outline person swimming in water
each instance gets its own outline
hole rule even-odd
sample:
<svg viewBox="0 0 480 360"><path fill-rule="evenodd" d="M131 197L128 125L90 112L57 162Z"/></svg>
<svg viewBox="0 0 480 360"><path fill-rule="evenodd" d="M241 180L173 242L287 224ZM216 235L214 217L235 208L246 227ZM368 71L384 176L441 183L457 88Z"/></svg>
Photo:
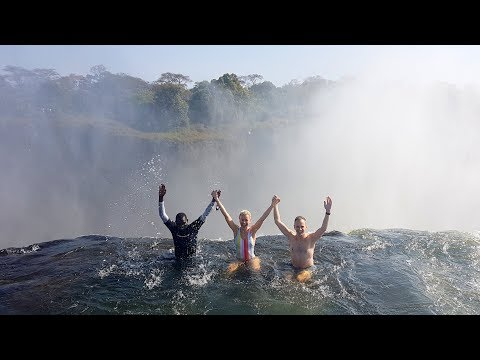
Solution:
<svg viewBox="0 0 480 360"><path fill-rule="evenodd" d="M272 203L258 220L251 226L251 213L247 210L242 210L239 215L240 226L235 223L219 199L219 194L212 194L228 225L232 229L236 252L237 261L231 263L228 267L227 272L231 274L239 268L241 264L249 265L257 272L260 268L260 259L255 255L254 251L256 240L256 234L262 225L264 221L268 216L273 208L275 196L272 200Z"/></svg>
<svg viewBox="0 0 480 360"><path fill-rule="evenodd" d="M328 195L324 203L324 207L326 211L321 227L313 233L306 232L307 228L306 219L302 216L297 216L294 220L294 231L290 230L281 220L278 205L281 199L277 196L274 196L274 219L275 223L283 234L288 238L292 264L296 272L295 278L299 281L304 282L310 279L312 275L312 271L314 267L314 261L313 257L316 241L320 239L327 229L329 217L331 213L332 200Z"/></svg>
<svg viewBox="0 0 480 360"><path fill-rule="evenodd" d="M175 222L171 220L165 212L164 197L166 193L166 188L164 184L159 185L159 213L160 217L171 233L173 238L175 251L175 257L178 259L184 259L190 257L196 253L197 247L197 236L200 228L204 223L207 217L211 211L216 201L213 195L220 196L220 190L213 190L211 194L212 195L212 199L202 215L192 223L188 224L188 219L185 213L178 213L176 216Z"/></svg>

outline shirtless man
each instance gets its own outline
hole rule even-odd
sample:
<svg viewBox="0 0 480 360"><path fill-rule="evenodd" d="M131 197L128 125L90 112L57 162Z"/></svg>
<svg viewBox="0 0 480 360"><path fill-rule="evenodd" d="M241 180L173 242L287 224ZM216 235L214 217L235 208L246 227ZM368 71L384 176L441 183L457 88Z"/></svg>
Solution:
<svg viewBox="0 0 480 360"><path fill-rule="evenodd" d="M282 233L288 238L292 264L295 269L300 271L296 275L296 279L301 282L305 282L311 278L311 270L310 268L314 266L313 256L316 242L325 232L327 228L332 204L332 199L328 196L324 202L326 213L324 217L322 225L318 230L313 233L306 232L307 228L306 219L302 216L297 216L294 221L294 226L295 232L291 230L281 221L278 206L280 198L275 195L273 200L274 208L274 219L276 224Z"/></svg>

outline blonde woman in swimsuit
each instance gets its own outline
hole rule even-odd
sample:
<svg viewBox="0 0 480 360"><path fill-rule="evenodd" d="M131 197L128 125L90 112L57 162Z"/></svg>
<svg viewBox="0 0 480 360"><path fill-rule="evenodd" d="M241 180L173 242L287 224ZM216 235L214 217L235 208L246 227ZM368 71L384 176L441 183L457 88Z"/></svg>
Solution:
<svg viewBox="0 0 480 360"><path fill-rule="evenodd" d="M220 200L219 199L218 194L213 196L229 227L232 229L234 238L237 261L229 265L227 272L232 273L238 269L240 265L244 264L249 265L257 272L260 268L260 259L255 255L254 250L256 239L256 234L265 220L271 212L274 206L276 199L276 195L272 199L272 203L258 220L252 225L251 222L251 213L247 210L242 210L239 215L239 220L240 226L235 223Z"/></svg>

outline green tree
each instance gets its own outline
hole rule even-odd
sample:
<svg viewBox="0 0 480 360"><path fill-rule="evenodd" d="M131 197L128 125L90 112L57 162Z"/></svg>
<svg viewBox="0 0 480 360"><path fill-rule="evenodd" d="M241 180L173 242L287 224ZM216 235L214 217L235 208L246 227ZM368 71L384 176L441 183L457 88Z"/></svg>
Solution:
<svg viewBox="0 0 480 360"><path fill-rule="evenodd" d="M189 77L182 74L176 74L168 72L167 73L163 73L161 74L160 78L155 81L156 84L173 84L182 86L186 89L187 84L192 82L192 81Z"/></svg>
<svg viewBox="0 0 480 360"><path fill-rule="evenodd" d="M28 70L21 67L8 65L2 69L7 73L3 78L10 86L14 91L15 97L10 107L11 109L15 109L13 112L19 115L32 116L43 111L44 106L39 95L45 84L53 81L59 77L58 73L52 69L40 69Z"/></svg>
<svg viewBox="0 0 480 360"><path fill-rule="evenodd" d="M268 120L268 119L279 115L279 110L278 108L281 104L280 92L274 84L268 81L266 81L261 83L253 85L249 89L251 93L252 97L252 118L256 120L263 121Z"/></svg>
<svg viewBox="0 0 480 360"><path fill-rule="evenodd" d="M176 128L189 126L188 109L188 99L190 94L188 90L185 89L183 85L168 83L164 83L160 84L154 84L152 88L155 110L158 121L158 130L164 130L162 129L172 130Z"/></svg>
<svg viewBox="0 0 480 360"><path fill-rule="evenodd" d="M211 122L213 118L212 110L214 105L215 92L215 88L212 84L207 81L203 81L195 84L191 91L191 95L189 101L189 109L188 116L192 124L199 124L208 126Z"/></svg>
<svg viewBox="0 0 480 360"><path fill-rule="evenodd" d="M249 88L250 88L258 83L262 80L263 80L263 76L258 74L249 74L251 75L241 76L239 78L241 84Z"/></svg>
<svg viewBox="0 0 480 360"><path fill-rule="evenodd" d="M216 80L212 80L211 83L214 87L216 89L211 113L213 118L212 121L216 123L242 125L241 123L248 118L248 114L250 105L250 100L249 91L242 84L239 78L236 74L224 74Z"/></svg>

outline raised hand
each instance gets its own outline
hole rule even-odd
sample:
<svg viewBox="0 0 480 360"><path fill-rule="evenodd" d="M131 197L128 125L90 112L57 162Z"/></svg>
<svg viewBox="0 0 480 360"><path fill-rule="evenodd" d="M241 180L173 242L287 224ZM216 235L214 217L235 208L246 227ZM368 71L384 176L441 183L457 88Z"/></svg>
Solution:
<svg viewBox="0 0 480 360"><path fill-rule="evenodd" d="M330 213L330 212L332 205L332 201L330 197L328 195L326 199L324 202L324 207L326 211L326 212Z"/></svg>
<svg viewBox="0 0 480 360"><path fill-rule="evenodd" d="M280 201L280 197L279 197L276 195L275 194L272 198L272 204L273 206L277 205Z"/></svg>
<svg viewBox="0 0 480 360"><path fill-rule="evenodd" d="M221 190L213 190L211 194L214 200L217 201L218 201L219 198L221 194ZM219 210L219 207L217 203L216 210Z"/></svg>
<svg viewBox="0 0 480 360"><path fill-rule="evenodd" d="M162 202L163 200L163 198L166 193L166 188L164 184L161 184L159 187L159 202Z"/></svg>

